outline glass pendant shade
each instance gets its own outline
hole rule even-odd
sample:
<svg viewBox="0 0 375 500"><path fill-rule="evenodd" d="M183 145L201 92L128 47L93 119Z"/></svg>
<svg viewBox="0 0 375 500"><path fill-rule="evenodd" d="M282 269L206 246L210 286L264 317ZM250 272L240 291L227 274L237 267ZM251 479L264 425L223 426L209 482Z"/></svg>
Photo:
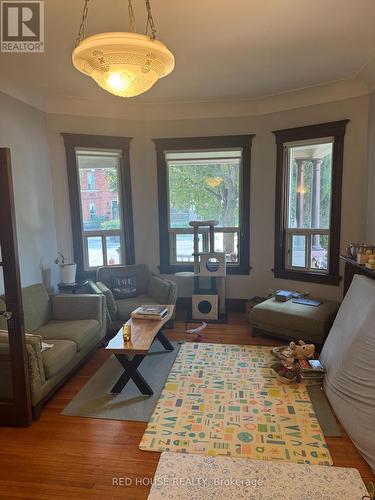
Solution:
<svg viewBox="0 0 375 500"><path fill-rule="evenodd" d="M135 33L119 32L97 34L83 39L72 53L72 61L75 68L94 79L99 86L112 94L123 97L132 97L147 91L155 84L157 80L171 73L175 65L175 60L173 55L164 44L148 36Z"/></svg>

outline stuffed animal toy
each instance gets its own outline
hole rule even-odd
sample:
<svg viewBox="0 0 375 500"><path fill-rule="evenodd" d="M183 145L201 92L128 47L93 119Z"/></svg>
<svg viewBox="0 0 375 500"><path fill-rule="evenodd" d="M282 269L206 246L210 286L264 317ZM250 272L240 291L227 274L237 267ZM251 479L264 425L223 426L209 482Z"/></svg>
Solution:
<svg viewBox="0 0 375 500"><path fill-rule="evenodd" d="M303 340L299 340L298 346L295 342L290 342L289 347L291 354L294 358L300 359L304 359L305 357L309 358L313 358L314 357L315 349L315 345L313 344L306 344Z"/></svg>

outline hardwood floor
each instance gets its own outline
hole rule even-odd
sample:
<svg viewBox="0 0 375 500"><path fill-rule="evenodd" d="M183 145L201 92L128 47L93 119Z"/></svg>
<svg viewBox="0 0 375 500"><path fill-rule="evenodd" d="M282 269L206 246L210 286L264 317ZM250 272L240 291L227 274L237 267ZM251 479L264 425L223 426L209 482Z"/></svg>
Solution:
<svg viewBox="0 0 375 500"><path fill-rule="evenodd" d="M0 498L37 499L95 499L106 500L119 498L134 499L147 499L150 482L155 472L160 454L138 450L138 445L145 428L146 423L103 420L85 418L60 416L62 410L102 364L109 354L101 348L92 358L54 397L42 412L40 420L27 429L0 428ZM278 340L262 338L252 338L244 314L232 313L229 317L229 323L210 325L203 333L203 342L247 344L278 345ZM346 434L342 438L326 438L335 466L357 467L366 483L374 477L366 463L360 456ZM180 313L174 329L166 331L170 340L194 340L194 335L185 334L186 325ZM133 484L129 486L113 485L114 480L121 484L119 478L131 478Z"/></svg>

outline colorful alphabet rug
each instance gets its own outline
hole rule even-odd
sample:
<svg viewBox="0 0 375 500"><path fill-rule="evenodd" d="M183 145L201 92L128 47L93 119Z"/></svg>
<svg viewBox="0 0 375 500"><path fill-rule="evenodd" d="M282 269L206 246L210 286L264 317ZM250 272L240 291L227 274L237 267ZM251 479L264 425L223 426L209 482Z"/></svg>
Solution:
<svg viewBox="0 0 375 500"><path fill-rule="evenodd" d="M185 343L180 350L150 421L140 443L140 449L159 452L168 451L216 456L240 457L267 460L281 460L309 464L332 465L332 460L305 386L301 384L284 385L278 381L270 368L275 359L269 347L261 346Z"/></svg>

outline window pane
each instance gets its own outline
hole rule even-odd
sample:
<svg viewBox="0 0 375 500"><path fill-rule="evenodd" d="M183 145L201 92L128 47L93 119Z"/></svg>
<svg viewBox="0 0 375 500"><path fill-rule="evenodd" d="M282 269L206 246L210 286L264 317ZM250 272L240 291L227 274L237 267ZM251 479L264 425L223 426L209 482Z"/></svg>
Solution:
<svg viewBox="0 0 375 500"><path fill-rule="evenodd" d="M107 265L118 265L122 263L121 260L121 240L120 236L108 236L106 237L107 259Z"/></svg>
<svg viewBox="0 0 375 500"><path fill-rule="evenodd" d="M242 150L223 149L216 151L182 151L166 152L165 156L167 160L183 160L200 159L227 158L241 158L242 154Z"/></svg>
<svg viewBox="0 0 375 500"><path fill-rule="evenodd" d="M81 151L77 153L77 162L79 170L80 191L83 231L90 231L120 229L119 182L118 174L120 158L118 154L109 155L97 154L91 151Z"/></svg>
<svg viewBox="0 0 375 500"><path fill-rule="evenodd" d="M239 184L241 157L232 157L228 155L226 159L214 158L175 160L168 160L169 199L170 217L170 228L188 228L190 220L218 220L221 227L239 227ZM209 153L214 156L220 153L221 157L225 156L225 151Z"/></svg>
<svg viewBox="0 0 375 500"><path fill-rule="evenodd" d="M313 234L311 237L311 270L328 270L328 256L329 236L325 235Z"/></svg>
<svg viewBox="0 0 375 500"><path fill-rule="evenodd" d="M102 242L102 237L88 237L87 240L88 259L88 263L89 267L95 267L104 265L103 253Z"/></svg>
<svg viewBox="0 0 375 500"><path fill-rule="evenodd" d="M288 216L289 224L289 228L315 228L328 229L330 225L330 221L332 178L332 142L323 142L319 144L307 144L299 146L288 147L289 155L289 211Z"/></svg>
<svg viewBox="0 0 375 500"><path fill-rule="evenodd" d="M194 250L194 238L192 234L175 234L176 262L194 262L193 254ZM203 250L203 237L200 233L199 238L199 251L202 252Z"/></svg>
<svg viewBox="0 0 375 500"><path fill-rule="evenodd" d="M239 261L238 256L239 258L238 251L238 233L223 233L215 232L215 252L225 252L226 256L226 261L229 263L238 263Z"/></svg>
<svg viewBox="0 0 375 500"><path fill-rule="evenodd" d="M306 237L303 235L292 235L291 256L291 261L292 267L301 267L306 268Z"/></svg>

